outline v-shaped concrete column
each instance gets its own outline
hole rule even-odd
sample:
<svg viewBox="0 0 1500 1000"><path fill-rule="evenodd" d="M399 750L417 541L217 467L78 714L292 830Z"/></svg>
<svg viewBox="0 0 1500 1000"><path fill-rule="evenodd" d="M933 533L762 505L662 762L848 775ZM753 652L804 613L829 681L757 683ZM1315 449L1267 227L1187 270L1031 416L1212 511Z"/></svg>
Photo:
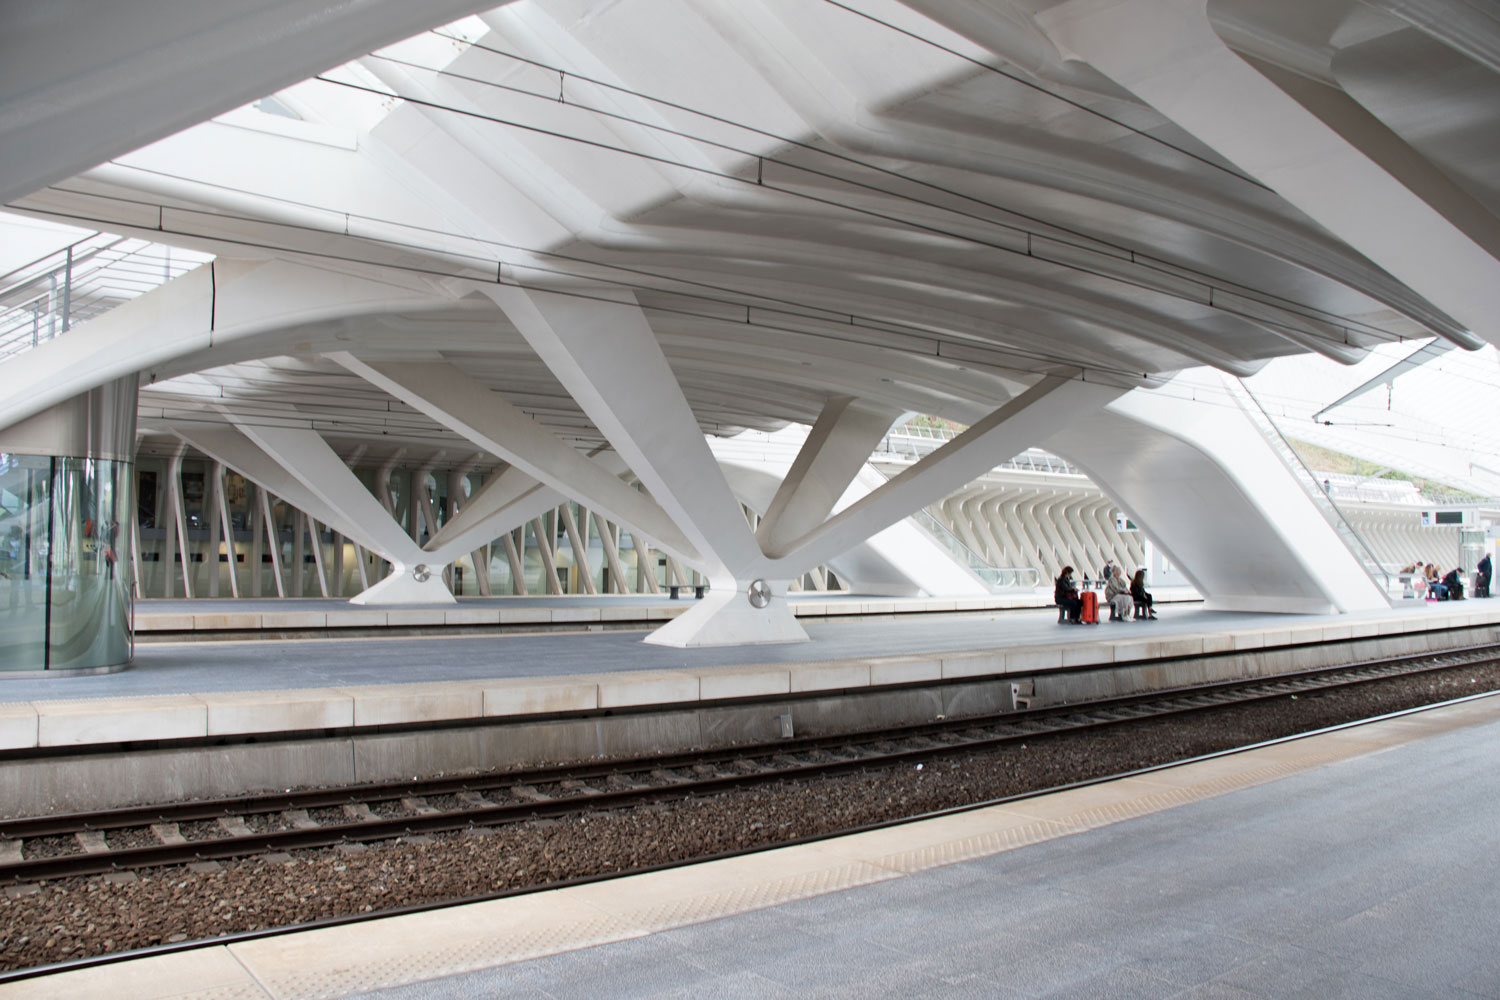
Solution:
<svg viewBox="0 0 1500 1000"><path fill-rule="evenodd" d="M946 445L928 455L878 489L796 539L766 553L770 561L768 571L774 573L782 567L818 565L923 506L949 494L1038 441L1091 414L1126 391L1122 388L1050 374L1008 401Z"/></svg>
<svg viewBox="0 0 1500 1000"><path fill-rule="evenodd" d="M329 354L329 358L470 440L474 444L503 459L528 476L565 495L583 499L610 518L655 541L656 545L692 563L701 559L695 547L656 501L633 489L612 472L556 436L486 386L446 362L365 362L347 353Z"/></svg>
<svg viewBox="0 0 1500 1000"><path fill-rule="evenodd" d="M566 497L511 466L490 477L481 486L423 547L435 564L445 565L515 528L566 502Z"/></svg>
<svg viewBox="0 0 1500 1000"><path fill-rule="evenodd" d="M686 537L697 557L684 556L704 569L712 591L686 613L651 635L647 641L676 646L806 640L785 602L785 587L791 576L769 582L763 578L764 557L722 473L641 309L630 294L598 290L586 298L507 286L486 286L484 290L499 306ZM658 534L656 542L671 551Z"/></svg>
<svg viewBox="0 0 1500 1000"><path fill-rule="evenodd" d="M762 519L755 537L764 550L773 551L823 523L899 415L895 410L844 397L837 397L827 402Z"/></svg>
<svg viewBox="0 0 1500 1000"><path fill-rule="evenodd" d="M454 598L441 581L441 564L416 544L319 435L310 429L263 426L237 420L232 414L227 417L235 426L171 425L172 432L201 451L352 540L392 562L393 573L351 600L355 603L454 603Z"/></svg>
<svg viewBox="0 0 1500 1000"><path fill-rule="evenodd" d="M648 641L674 645L689 645L800 640L806 637L784 600L788 582L957 488L1035 441L1117 397L1124 390L1050 375L1008 401L953 442L831 518L825 520L892 416L870 406L836 401L827 409L775 500L763 531L765 551L752 533L639 306L628 293L600 292L585 298L503 285L485 288L697 549L714 588L705 600L652 635Z"/></svg>

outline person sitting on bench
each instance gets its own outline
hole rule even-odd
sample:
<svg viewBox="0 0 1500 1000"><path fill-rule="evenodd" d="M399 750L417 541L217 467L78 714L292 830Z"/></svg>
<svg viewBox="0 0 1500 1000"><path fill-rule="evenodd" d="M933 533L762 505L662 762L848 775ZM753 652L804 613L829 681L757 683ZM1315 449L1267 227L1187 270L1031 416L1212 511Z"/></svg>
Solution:
<svg viewBox="0 0 1500 1000"><path fill-rule="evenodd" d="M1130 618L1134 602L1120 567L1111 566L1111 575L1106 582L1105 597L1111 606L1110 621L1124 621Z"/></svg>
<svg viewBox="0 0 1500 1000"><path fill-rule="evenodd" d="M1441 582L1435 564L1429 562L1425 567L1425 572L1427 583L1428 599L1439 601L1448 600L1448 594L1446 586Z"/></svg>
<svg viewBox="0 0 1500 1000"><path fill-rule="evenodd" d="M1153 596L1145 590L1144 581L1146 572L1145 568L1139 568L1133 576L1130 587L1130 595L1133 599L1136 619L1148 618L1153 619L1157 618L1153 608Z"/></svg>
<svg viewBox="0 0 1500 1000"><path fill-rule="evenodd" d="M1443 576L1442 583L1446 590L1448 600L1464 600L1464 586L1460 576L1461 570L1455 567Z"/></svg>
<svg viewBox="0 0 1500 1000"><path fill-rule="evenodd" d="M1073 570L1072 566L1065 566L1055 582L1054 599L1059 609L1066 613L1066 622L1073 624L1081 624L1081 610L1082 602L1072 578Z"/></svg>

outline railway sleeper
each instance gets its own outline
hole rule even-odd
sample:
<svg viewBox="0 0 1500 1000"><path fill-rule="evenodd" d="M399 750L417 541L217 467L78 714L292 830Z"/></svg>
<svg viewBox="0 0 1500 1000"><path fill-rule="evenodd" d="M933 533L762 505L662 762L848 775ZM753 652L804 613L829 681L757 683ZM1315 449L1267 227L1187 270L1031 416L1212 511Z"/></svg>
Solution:
<svg viewBox="0 0 1500 1000"><path fill-rule="evenodd" d="M293 829L318 829L322 825L310 817L306 809L291 809L283 812L282 816Z"/></svg>
<svg viewBox="0 0 1500 1000"><path fill-rule="evenodd" d="M250 830L242 816L227 816L216 819L218 824L230 837L246 837L253 836L253 831Z"/></svg>
<svg viewBox="0 0 1500 1000"><path fill-rule="evenodd" d="M470 806L482 808L494 805L495 803L476 792L459 792L454 797L459 801Z"/></svg>
<svg viewBox="0 0 1500 1000"><path fill-rule="evenodd" d="M534 786L522 784L512 785L508 792L515 798L522 801L546 802L553 801L553 797L542 792Z"/></svg>
<svg viewBox="0 0 1500 1000"><path fill-rule="evenodd" d="M82 851L89 854L97 854L108 853L110 849L106 842L104 832L99 830L86 830L75 833L74 837Z"/></svg>
<svg viewBox="0 0 1500 1000"><path fill-rule="evenodd" d="M179 824L175 822L154 823L149 827L158 841L164 845L184 844L188 841L180 832Z"/></svg>

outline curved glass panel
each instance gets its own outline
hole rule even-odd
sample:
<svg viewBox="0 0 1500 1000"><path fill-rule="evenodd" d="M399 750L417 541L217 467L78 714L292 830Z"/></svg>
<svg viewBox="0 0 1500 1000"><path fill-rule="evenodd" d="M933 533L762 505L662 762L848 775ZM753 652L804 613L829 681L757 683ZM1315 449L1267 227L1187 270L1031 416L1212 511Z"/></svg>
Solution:
<svg viewBox="0 0 1500 1000"><path fill-rule="evenodd" d="M0 454L0 670L37 670L45 668L46 653L51 479L52 458Z"/></svg>
<svg viewBox="0 0 1500 1000"><path fill-rule="evenodd" d="M98 459L0 455L0 670L86 669L122 665L131 659L132 597L128 576L131 463Z"/></svg>

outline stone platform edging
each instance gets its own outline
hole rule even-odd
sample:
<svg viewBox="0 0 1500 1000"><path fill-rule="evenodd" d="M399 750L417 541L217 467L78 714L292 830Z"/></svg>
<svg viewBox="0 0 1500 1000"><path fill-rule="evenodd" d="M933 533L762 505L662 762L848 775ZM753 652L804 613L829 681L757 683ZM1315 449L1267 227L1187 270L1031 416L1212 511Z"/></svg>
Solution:
<svg viewBox="0 0 1500 1000"><path fill-rule="evenodd" d="M536 717L628 709L691 707L699 703L828 693L1063 670L1068 668L1204 656L1497 625L1500 613L1426 614L1329 623L1290 624L1283 630L1250 629L1146 639L1106 640L1006 648L997 647L921 655L665 670L650 670L544 678L502 678L483 680L0 703L0 752L61 748L412 725L434 722Z"/></svg>

